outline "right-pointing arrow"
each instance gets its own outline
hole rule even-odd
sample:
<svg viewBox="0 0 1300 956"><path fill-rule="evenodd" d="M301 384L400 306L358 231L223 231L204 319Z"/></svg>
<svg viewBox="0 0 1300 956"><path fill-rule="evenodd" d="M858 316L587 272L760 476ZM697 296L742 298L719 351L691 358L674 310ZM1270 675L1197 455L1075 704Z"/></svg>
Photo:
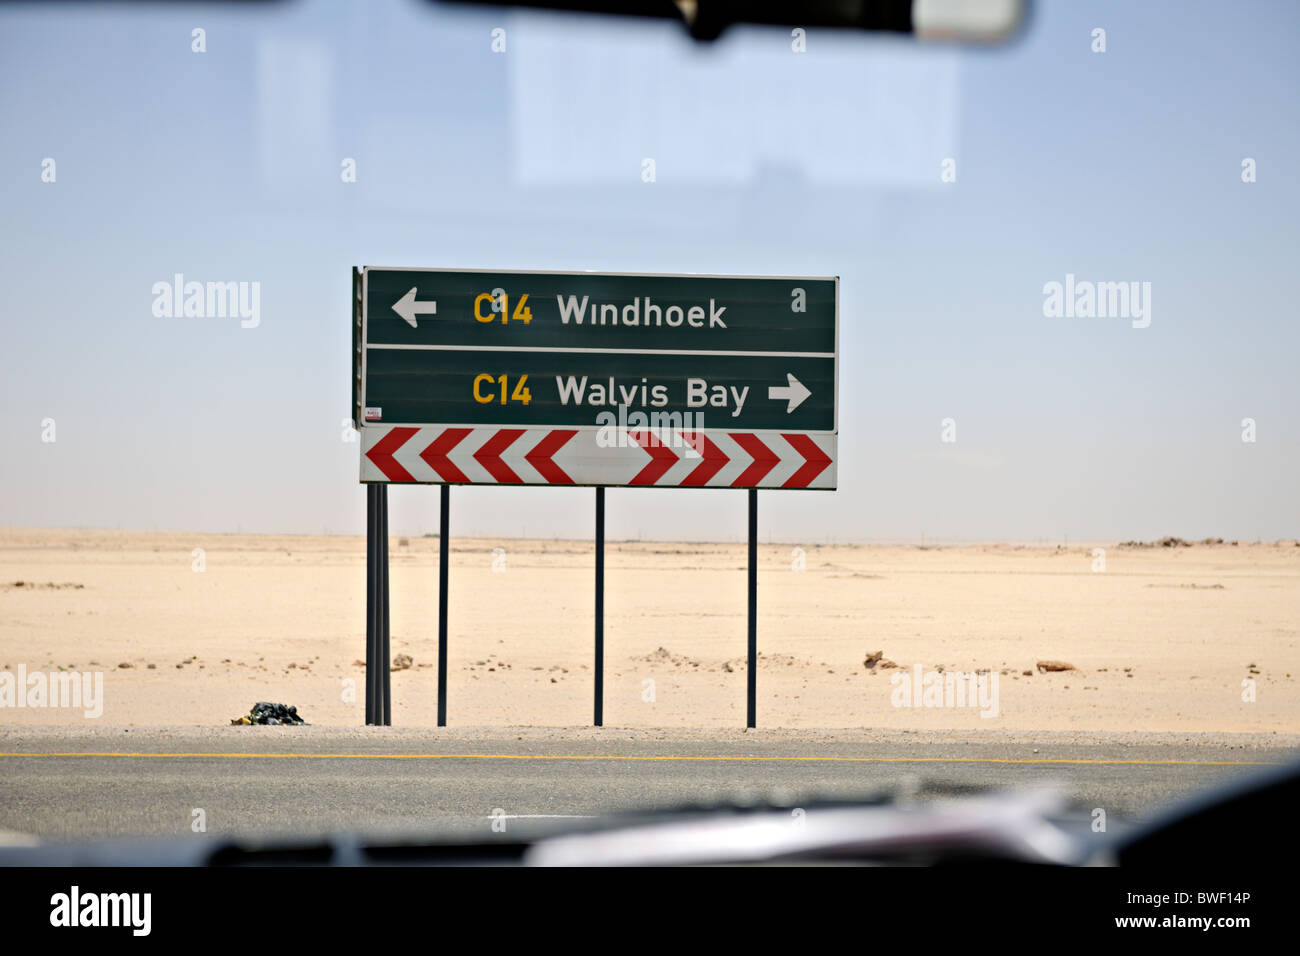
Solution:
<svg viewBox="0 0 1300 956"><path fill-rule="evenodd" d="M752 459L752 463L732 483L732 487L756 487L767 474L780 463L780 456L775 453L753 434L745 433L729 433L730 438L738 444Z"/></svg>
<svg viewBox="0 0 1300 956"><path fill-rule="evenodd" d="M651 459L629 482L630 485L653 485L680 460L670 447L662 443L653 430L627 431L627 433L634 442L647 452Z"/></svg>
<svg viewBox="0 0 1300 956"><path fill-rule="evenodd" d="M730 462L730 458L724 451L701 432L679 432L679 434L700 454L702 461L681 482L681 486L705 486L714 475Z"/></svg>
<svg viewBox="0 0 1300 956"><path fill-rule="evenodd" d="M769 400L787 400L787 414L791 413L805 400L810 396L811 392L791 373L787 373L788 386L770 386L768 390Z"/></svg>
<svg viewBox="0 0 1300 956"><path fill-rule="evenodd" d="M809 436L802 434L783 434L784 439L804 458L804 464L782 484L782 488L806 488L832 461Z"/></svg>
<svg viewBox="0 0 1300 956"><path fill-rule="evenodd" d="M420 314L436 314L436 301L416 302L417 287L412 287L407 293L392 306L393 310L413 328L418 328L416 316Z"/></svg>

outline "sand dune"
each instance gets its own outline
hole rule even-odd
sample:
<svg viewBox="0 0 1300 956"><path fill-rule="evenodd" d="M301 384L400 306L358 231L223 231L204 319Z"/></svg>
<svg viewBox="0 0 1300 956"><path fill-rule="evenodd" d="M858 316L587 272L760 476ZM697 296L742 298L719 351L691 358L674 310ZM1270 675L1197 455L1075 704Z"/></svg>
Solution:
<svg viewBox="0 0 1300 956"><path fill-rule="evenodd" d="M1106 546L1106 571L1094 573L1092 549L999 545L929 548L906 546L806 546L799 571L793 544L760 547L758 716L760 727L1011 730L1300 731L1300 547L1287 544L1140 548ZM293 703L312 724L359 725L364 717L364 540L345 538L11 529L0 535L0 674L89 672L103 672L103 716L89 719L76 707L0 707L0 726L94 722L115 725L225 724L260 699ZM456 539L452 541L448 720L455 725L581 725L591 722L593 553L589 542ZM743 544L610 543L607 553L605 725L644 727L742 727L745 715L745 554ZM437 540L395 538L392 542L392 653L410 655L414 666L392 674L396 725L434 724L436 683ZM985 671L997 675L997 716L982 717L979 707L897 706L898 677L919 665L922 674ZM1074 670L1040 673L1035 664L1046 659L1073 664ZM862 665L868 651L879 651L899 668ZM1243 680L1254 680L1256 700L1243 702Z"/></svg>

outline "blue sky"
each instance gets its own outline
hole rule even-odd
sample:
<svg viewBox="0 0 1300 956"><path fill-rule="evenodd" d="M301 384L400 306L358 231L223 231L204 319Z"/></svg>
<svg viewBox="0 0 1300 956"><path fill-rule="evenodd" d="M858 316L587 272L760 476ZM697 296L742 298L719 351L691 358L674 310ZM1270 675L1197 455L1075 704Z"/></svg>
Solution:
<svg viewBox="0 0 1300 956"><path fill-rule="evenodd" d="M353 264L841 276L840 490L761 494L762 536L791 541L914 539L1105 540L1170 535L1266 539L1300 536L1296 294L1300 184L1290 168L1300 151L1300 8L1291 3L1194 3L1038 4L1023 39L1007 48L973 49L811 31L806 54L792 54L787 30L736 29L712 46L697 46L671 25L451 8L403 0L356 4L305 1L274 5L5 6L0 11L0 245L5 301L0 520L7 524L282 532L361 532L365 510L355 445L340 440L349 401L349 273ZM591 490L456 488L453 532L468 535L590 535ZM736 491L610 491L609 536L720 539L744 535L744 495ZM193 280L261 282L261 323L154 317L151 287L178 272ZM1065 278L1152 283L1152 321L1043 317L1043 285ZM393 531L416 534L437 527L436 489L393 489ZM641 182L641 158L656 158L657 182ZM940 420L956 419L957 442L940 442ZM490 51L492 28L506 28L507 52ZM1256 159L1258 182L1241 182L1242 158ZM207 53L191 53L192 28L206 30ZM340 181L343 158L357 160L357 183ZM940 183L940 163L956 159L957 182ZM1106 29L1107 52L1091 52L1093 28ZM1242 442L1242 418L1256 420L1257 441ZM41 182L44 158L56 160L56 182ZM58 440L42 442L43 420L53 418Z"/></svg>

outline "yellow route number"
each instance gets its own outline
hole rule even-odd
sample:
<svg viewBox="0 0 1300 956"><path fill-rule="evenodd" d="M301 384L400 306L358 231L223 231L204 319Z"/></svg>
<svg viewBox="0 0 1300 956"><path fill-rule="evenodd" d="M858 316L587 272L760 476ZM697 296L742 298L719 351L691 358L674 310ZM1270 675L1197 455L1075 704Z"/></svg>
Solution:
<svg viewBox="0 0 1300 956"><path fill-rule="evenodd" d="M474 316L479 323L493 323L499 313L503 325L512 318L516 321L521 321L525 324L530 324L532 317L531 309L526 305L530 294L526 293L521 295L511 315L509 305L509 295L504 293L500 295L500 311L495 310L497 297L489 293L482 293L475 298L473 308ZM488 309L486 315L482 310L485 303Z"/></svg>
<svg viewBox="0 0 1300 956"><path fill-rule="evenodd" d="M511 401L528 405L531 401L531 392L525 385L528 375L524 374L518 377L512 390L509 389L508 377L505 373L495 377L488 373L481 373L473 379L473 395L476 402L483 404L493 403L498 400L498 391L494 386L499 385L499 403L504 405ZM489 390L485 393L482 388L486 385Z"/></svg>

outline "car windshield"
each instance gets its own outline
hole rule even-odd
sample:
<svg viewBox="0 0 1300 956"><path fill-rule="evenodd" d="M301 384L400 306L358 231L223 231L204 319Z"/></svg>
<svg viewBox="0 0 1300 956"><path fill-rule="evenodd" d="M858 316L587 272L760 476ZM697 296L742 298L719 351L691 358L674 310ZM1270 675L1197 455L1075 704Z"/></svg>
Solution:
<svg viewBox="0 0 1300 956"><path fill-rule="evenodd" d="M1247 2L1228 16L1180 3L1033 3L1006 38L974 43L813 26L733 24L709 42L666 20L399 0L2 6L0 24L5 375L0 472L0 831L38 841L208 833L446 830L487 834L700 802L955 794L1055 785L1067 801L1047 814L1086 835L1102 815L1133 826L1172 800L1289 759L1300 737L1300 531L1294 314L1300 7Z"/></svg>

